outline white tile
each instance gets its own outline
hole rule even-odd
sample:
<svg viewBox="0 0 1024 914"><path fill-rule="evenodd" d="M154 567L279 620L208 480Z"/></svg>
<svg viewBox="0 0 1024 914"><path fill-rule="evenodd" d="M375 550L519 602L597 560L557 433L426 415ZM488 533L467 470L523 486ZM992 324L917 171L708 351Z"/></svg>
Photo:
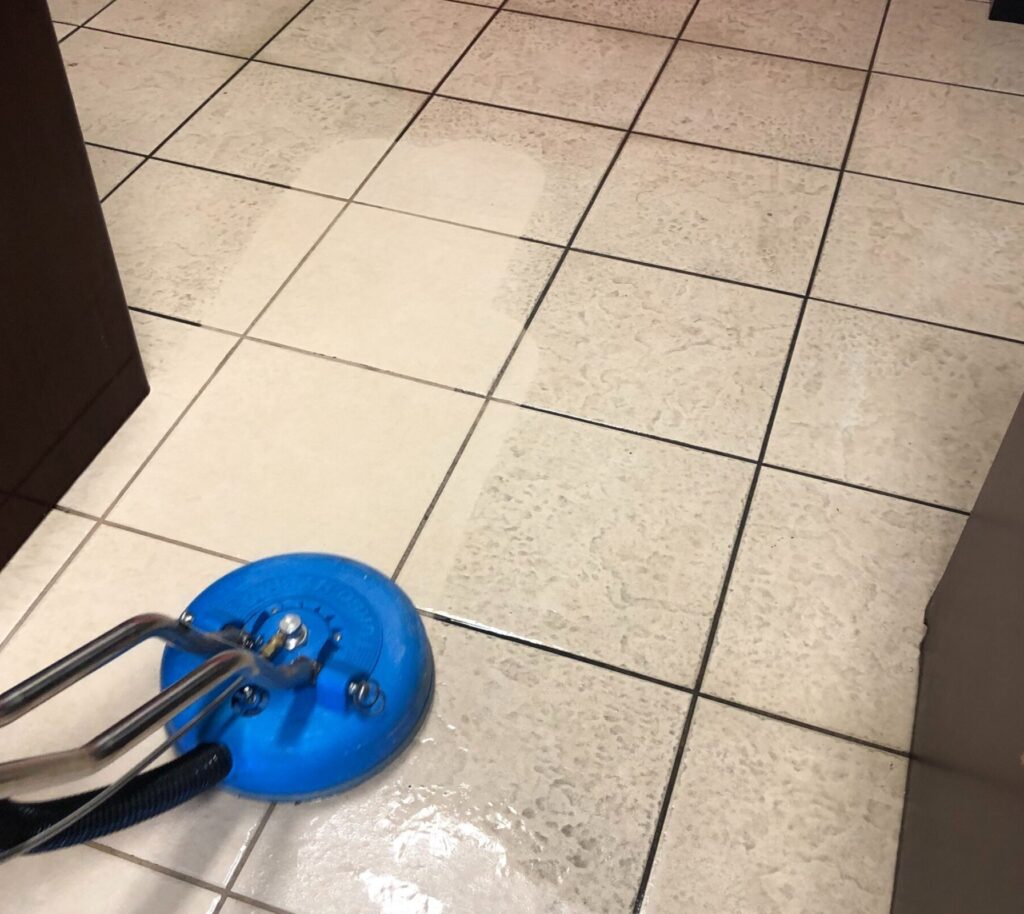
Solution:
<svg viewBox="0 0 1024 914"><path fill-rule="evenodd" d="M409 750L375 778L344 794L313 803L277 806L234 888L243 894L304 914L455 911L521 914L525 911L618 914L628 910L639 883L689 696L476 633L428 622L439 677L429 717Z"/></svg>
<svg viewBox="0 0 1024 914"><path fill-rule="evenodd" d="M276 66L252 63L195 116L162 150L163 157L291 186L345 197L352 193L423 103L425 96L418 93Z"/></svg>
<svg viewBox="0 0 1024 914"><path fill-rule="evenodd" d="M102 514L209 377L235 341L233 337L149 315L133 313L132 320L151 392L64 495L60 504L96 515Z"/></svg>
<svg viewBox="0 0 1024 914"><path fill-rule="evenodd" d="M199 591L236 566L232 562L106 526L95 533L0 655L0 689L8 688L129 617L146 611L177 617ZM0 731L0 757L6 759L77 746L98 734L159 690L160 643L149 640ZM103 840L136 856L218 884L226 881L260 818L265 805L215 791L183 807ZM96 775L68 786L47 791L47 796L64 794L109 783L162 741L163 733L158 732ZM42 857L38 860L59 860L63 857Z"/></svg>
<svg viewBox="0 0 1024 914"><path fill-rule="evenodd" d="M478 399L259 343L243 343L111 513L114 520L243 558L305 549L349 555L389 572L399 559L478 410Z"/></svg>
<svg viewBox="0 0 1024 914"><path fill-rule="evenodd" d="M486 392L507 356L558 256L557 249L488 233L353 204L253 329L253 336L474 391Z"/></svg>
<svg viewBox="0 0 1024 914"><path fill-rule="evenodd" d="M339 202L221 175L151 160L105 203L104 210L128 305L239 332L243 331L282 284L343 205Z"/></svg>
<svg viewBox="0 0 1024 914"><path fill-rule="evenodd" d="M92 527L92 521L52 510L9 562L0 569L0 642L10 632Z"/></svg>
<svg viewBox="0 0 1024 914"><path fill-rule="evenodd" d="M358 199L398 209L556 243L566 242L620 142L620 132L445 99L437 98L431 102L360 193Z"/></svg>

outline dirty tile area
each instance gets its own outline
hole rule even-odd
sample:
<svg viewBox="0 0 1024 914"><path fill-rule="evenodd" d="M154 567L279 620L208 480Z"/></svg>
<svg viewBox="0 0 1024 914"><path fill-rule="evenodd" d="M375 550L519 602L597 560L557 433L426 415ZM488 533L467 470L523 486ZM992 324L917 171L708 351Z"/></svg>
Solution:
<svg viewBox="0 0 1024 914"><path fill-rule="evenodd" d="M276 804L219 790L87 847L15 860L4 872L2 908L26 914L852 914L889 912L926 607L1024 387L1024 304L1019 293L1024 207L1019 141L1024 119L1024 31L986 19L987 4L968 0L252 0L51 0L51 11L152 392L0 574L0 690L135 613L179 614L199 591L246 560L300 549L348 555L393 577L420 609L436 660L436 689L424 726L394 763L350 791L310 802ZM70 747L93 736L157 689L160 647L148 642L0 732L0 759ZM160 741L156 734L76 790L108 781Z"/></svg>

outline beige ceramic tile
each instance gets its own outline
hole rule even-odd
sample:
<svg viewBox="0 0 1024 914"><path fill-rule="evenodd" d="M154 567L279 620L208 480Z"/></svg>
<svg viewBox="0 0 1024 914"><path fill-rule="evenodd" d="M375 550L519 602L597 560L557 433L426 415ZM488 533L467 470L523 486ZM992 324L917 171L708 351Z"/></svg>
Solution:
<svg viewBox="0 0 1024 914"><path fill-rule="evenodd" d="M91 24L98 28L209 50L244 56L252 55L279 30L304 4L304 0L220 0L215 5L201 0L118 0L100 14Z"/></svg>
<svg viewBox="0 0 1024 914"><path fill-rule="evenodd" d="M79 24L94 15L111 1L109 0L48 0L47 4L52 18L59 21L68 23Z"/></svg>
<svg viewBox="0 0 1024 914"><path fill-rule="evenodd" d="M897 749L909 748L915 705L920 645L925 632L924 611L964 525L961 516L767 468L760 477L703 687L706 692Z"/></svg>
<svg viewBox="0 0 1024 914"><path fill-rule="evenodd" d="M500 13L440 89L445 94L620 127L629 126L671 45L667 39L514 13Z"/></svg>
<svg viewBox="0 0 1024 914"><path fill-rule="evenodd" d="M79 30L60 45L85 140L142 153L149 153L163 140L241 65L241 61L208 53L95 31Z"/></svg>
<svg viewBox="0 0 1024 914"><path fill-rule="evenodd" d="M628 4L617 0L509 0L505 8L621 28L625 28L672 37L676 36L687 14L694 4L694 0L632 0Z"/></svg>
<svg viewBox="0 0 1024 914"><path fill-rule="evenodd" d="M399 209L561 244L567 240L619 144L620 132L440 98L432 101L360 193L359 199Z"/></svg>
<svg viewBox="0 0 1024 914"><path fill-rule="evenodd" d="M234 331L243 331L282 284L342 206L338 202L231 177L151 160L107 201L103 210L129 305Z"/></svg>
<svg viewBox="0 0 1024 914"><path fill-rule="evenodd" d="M177 617L197 593L236 565L225 560L104 526L88 542L0 654L0 690L9 687L132 615L149 611ZM0 731L0 756L4 759L81 745L159 690L160 643L151 641L137 647ZM191 801L188 805L103 840L132 854L218 884L228 877L261 816L265 805L217 791ZM97 775L74 784L77 790L106 784L162 742L160 731ZM50 791L51 795L69 793L67 787ZM102 911L124 910L112 905Z"/></svg>
<svg viewBox="0 0 1024 914"><path fill-rule="evenodd" d="M806 288L835 185L836 172L642 136L632 136L614 167L577 239L578 247L802 294Z"/></svg>
<svg viewBox="0 0 1024 914"><path fill-rule="evenodd" d="M59 41L76 29L74 25L58 22L53 23L55 33Z"/></svg>
<svg viewBox="0 0 1024 914"><path fill-rule="evenodd" d="M1020 295L1021 252L1024 248L1024 206L852 175L845 176L812 294L818 297L1024 340L1024 298Z"/></svg>
<svg viewBox="0 0 1024 914"><path fill-rule="evenodd" d="M859 123L849 165L850 169L1024 202L1024 169L1020 156L1021 139L1024 135L1024 97L936 84L923 81L877 75L872 77Z"/></svg>
<svg viewBox="0 0 1024 914"><path fill-rule="evenodd" d="M95 515L102 514L209 377L235 341L233 337L153 316L133 313L132 318L151 392L60 500L61 504Z"/></svg>
<svg viewBox="0 0 1024 914"><path fill-rule="evenodd" d="M260 59L424 90L433 89L492 14L489 9L445 0L315 0L259 55Z"/></svg>
<svg viewBox="0 0 1024 914"><path fill-rule="evenodd" d="M751 465L511 406L490 405L399 579L417 605L684 685L693 684L752 473Z"/></svg>
<svg viewBox="0 0 1024 914"><path fill-rule="evenodd" d="M212 914L220 897L205 890L92 848L76 847L51 854L24 856L4 865L4 903L10 911L25 914L44 911L48 914Z"/></svg>
<svg viewBox="0 0 1024 914"><path fill-rule="evenodd" d="M245 342L224 367L113 511L113 520L244 558L305 549L349 555L389 572L397 563L479 408L479 400L413 382L262 344Z"/></svg>
<svg viewBox="0 0 1024 914"><path fill-rule="evenodd" d="M556 248L353 204L253 329L254 336L474 391L486 392L507 356L559 255Z"/></svg>
<svg viewBox="0 0 1024 914"><path fill-rule="evenodd" d="M1024 30L1012 24L988 20L989 4L950 0L893 0L879 48L875 69L885 72L1024 94Z"/></svg>
<svg viewBox="0 0 1024 914"><path fill-rule="evenodd" d="M143 160L141 156L121 152L87 144L86 149L98 195L102 198L108 193Z"/></svg>
<svg viewBox="0 0 1024 914"><path fill-rule="evenodd" d="M94 522L58 511L51 511L14 556L0 570L0 643L5 638L89 531Z"/></svg>
<svg viewBox="0 0 1024 914"><path fill-rule="evenodd" d="M428 622L437 668L436 692L428 720L409 751L382 774L345 795L315 803L277 807L235 886L239 892L303 914L378 914L381 910L427 912L454 911L518 914L525 912L627 912L638 885L686 706L686 695L479 634Z"/></svg>
<svg viewBox="0 0 1024 914"><path fill-rule="evenodd" d="M168 158L296 187L342 196L351 195L425 99L417 93L254 62L244 70L168 143L160 155Z"/></svg>
<svg viewBox="0 0 1024 914"><path fill-rule="evenodd" d="M775 914L839 911L861 914L889 914L907 763L902 758L702 700L697 709L644 904L643 914L723 914L727 912L771 912Z"/></svg>
<svg viewBox="0 0 1024 914"><path fill-rule="evenodd" d="M1017 344L841 307L809 302L766 456L770 462L963 509L970 509L1024 388L1024 347Z"/></svg>
<svg viewBox="0 0 1024 914"><path fill-rule="evenodd" d="M712 43L854 67L867 68L886 6L885 0L859 0L853 4L845 0L701 0L684 32L685 38Z"/></svg>
<svg viewBox="0 0 1024 914"><path fill-rule="evenodd" d="M519 348L499 388L498 396L621 427L756 458L800 305L797 298L574 252L568 257Z"/></svg>
<svg viewBox="0 0 1024 914"><path fill-rule="evenodd" d="M865 74L859 71L686 42L678 44L641 116L638 131L829 166L839 166L845 151Z"/></svg>

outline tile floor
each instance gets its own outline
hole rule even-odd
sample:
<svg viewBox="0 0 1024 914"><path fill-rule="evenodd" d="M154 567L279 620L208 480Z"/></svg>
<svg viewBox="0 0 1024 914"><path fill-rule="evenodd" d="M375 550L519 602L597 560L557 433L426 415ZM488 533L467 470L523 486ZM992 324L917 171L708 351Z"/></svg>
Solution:
<svg viewBox="0 0 1024 914"><path fill-rule="evenodd" d="M476 914L483 911L582 914L886 914L891 893L925 608L1024 385L1024 176L1017 147L1024 124L1024 27L987 22L985 4L966 0L407 0L51 0L53 15L153 393L0 576L0 688L137 610L178 613L195 593L242 560L304 547L349 554L391 572L424 611L439 667L437 700L412 752L355 792L305 805L272 806L219 793L87 848L14 861L4 873L3 907L24 914ZM138 651L3 733L3 757L84 739L156 684L155 648Z"/></svg>

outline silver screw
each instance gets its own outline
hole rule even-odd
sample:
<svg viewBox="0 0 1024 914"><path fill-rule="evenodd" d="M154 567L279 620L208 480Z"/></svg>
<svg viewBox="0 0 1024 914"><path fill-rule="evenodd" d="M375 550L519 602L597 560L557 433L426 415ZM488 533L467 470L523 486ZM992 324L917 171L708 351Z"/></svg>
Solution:
<svg viewBox="0 0 1024 914"><path fill-rule="evenodd" d="M192 625L194 618L192 613L186 610L181 615L179 618L180 623L184 625Z"/></svg>
<svg viewBox="0 0 1024 914"><path fill-rule="evenodd" d="M280 619L278 625L278 633L283 636L285 648L289 650L295 649L305 643L308 636L308 632L299 615L294 613L286 613Z"/></svg>

